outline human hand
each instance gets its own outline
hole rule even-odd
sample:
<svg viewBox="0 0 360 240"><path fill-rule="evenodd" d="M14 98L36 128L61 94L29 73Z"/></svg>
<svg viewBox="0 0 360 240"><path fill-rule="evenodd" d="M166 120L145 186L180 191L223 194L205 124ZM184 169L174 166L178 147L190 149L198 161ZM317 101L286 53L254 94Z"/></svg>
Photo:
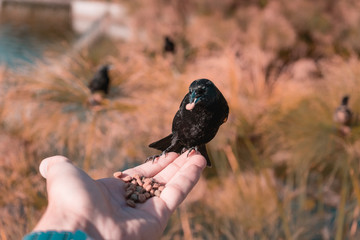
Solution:
<svg viewBox="0 0 360 240"><path fill-rule="evenodd" d="M163 232L172 213L186 197L199 179L202 171L206 165L205 157L192 153L187 158L187 152L179 156L175 153L168 153L160 157L156 163L148 162L122 172L131 176L138 174L147 177L152 177L158 182L166 184L160 196L151 198L142 204L137 204L135 208L131 208L126 204L124 182L115 178L107 178L94 180L83 171L72 164L66 157L56 156L44 159L40 165L40 172L47 180L48 206L46 211L33 231L46 231L50 230L63 231L71 231L82 230L94 239L159 239Z"/></svg>

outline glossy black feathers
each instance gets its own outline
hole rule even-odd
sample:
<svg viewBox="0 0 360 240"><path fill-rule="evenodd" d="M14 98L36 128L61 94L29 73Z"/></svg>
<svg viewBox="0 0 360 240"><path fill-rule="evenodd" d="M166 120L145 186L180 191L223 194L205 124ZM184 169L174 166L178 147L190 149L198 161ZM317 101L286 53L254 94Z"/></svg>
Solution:
<svg viewBox="0 0 360 240"><path fill-rule="evenodd" d="M227 119L229 112L229 108L227 102L222 94L214 84L209 79L197 79L189 86L189 91L185 96L180 105L179 109L175 115L172 125L172 133L166 137L148 145L151 147L160 150L164 153L173 151L174 152L181 153L190 150L197 150L206 158L208 166L211 166L211 162L207 153L205 144L212 140L215 136L219 128ZM160 156L159 154L148 158L147 160Z"/></svg>

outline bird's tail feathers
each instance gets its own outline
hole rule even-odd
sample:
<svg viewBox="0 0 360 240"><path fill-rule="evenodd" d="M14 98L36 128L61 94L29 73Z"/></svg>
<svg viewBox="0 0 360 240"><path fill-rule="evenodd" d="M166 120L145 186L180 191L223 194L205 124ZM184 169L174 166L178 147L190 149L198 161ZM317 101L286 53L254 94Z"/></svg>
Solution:
<svg viewBox="0 0 360 240"><path fill-rule="evenodd" d="M171 134L166 137L159 140L150 144L149 147L157 149L163 151L169 147L171 145L173 134Z"/></svg>
<svg viewBox="0 0 360 240"><path fill-rule="evenodd" d="M205 144L198 146L198 150L201 154L202 155L204 156L207 162L207 166L210 167L211 167L211 162L207 152Z"/></svg>

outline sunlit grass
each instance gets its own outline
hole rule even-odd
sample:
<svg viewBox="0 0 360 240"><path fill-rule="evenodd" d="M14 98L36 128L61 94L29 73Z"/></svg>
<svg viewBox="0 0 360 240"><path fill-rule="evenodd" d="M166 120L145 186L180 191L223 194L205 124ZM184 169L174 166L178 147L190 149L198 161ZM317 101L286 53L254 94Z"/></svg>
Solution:
<svg viewBox="0 0 360 240"><path fill-rule="evenodd" d="M8 239L15 238L21 239L24 232L30 231L38 219L46 204L45 192L45 185L37 171L39 162L30 154L28 145L20 139L10 136L2 131L0 131L0 190L3 193L0 198L0 213L1 217L0 224L0 233L1 239L6 239L7 235ZM16 226L13 225L16 221Z"/></svg>
<svg viewBox="0 0 360 240"><path fill-rule="evenodd" d="M18 134L31 143L38 153L43 156L53 153L63 154L78 160L88 169L91 159L103 157L106 163L108 154L116 154L111 152L121 149L117 145L129 132L127 124L132 124L129 114L121 114L131 112L137 107L128 96L114 96L110 93L109 99L105 97L99 106L92 106L89 101L91 94L87 86L89 79L81 71L85 71L94 73L96 69L86 69L86 64L81 65L85 60L81 60L77 62L72 62L71 68L57 65L52 66L38 65L37 70L32 72L31 76L18 77L14 86L6 97L3 112L3 121L5 126L13 132ZM120 85L112 84L113 92Z"/></svg>
<svg viewBox="0 0 360 240"><path fill-rule="evenodd" d="M135 36L127 42L100 41L99 48L89 49L60 63L44 64L40 62L28 76L11 74L4 70L0 70L0 92L1 134L7 136L9 146L15 140L22 151L8 149L11 162L1 161L4 166L1 181L4 192L14 194L0 199L6 213L12 199L24 199L15 192L26 192L30 200L16 206L26 205L27 212L9 217L13 222L20 218L29 219L31 210L39 214L45 205L42 187L36 169L40 158L63 153L96 177L110 176L113 171L140 163L148 156L157 151L147 148L148 144L170 133L172 119L191 82L199 78L210 78L223 93L230 107L229 119L220 129L216 137L207 147L213 163L213 168L205 170L203 182L190 198L172 217L163 239L302 239L356 239L359 235L358 225L360 200L359 165L360 153L359 148L360 126L358 120L360 109L358 90L360 79L358 38L356 34L359 16L354 13L360 9L357 3L352 7L350 1L341 2L335 7L324 2L296 1L290 4L282 1L259 1L235 4L231 1L185 2L180 9L178 3L152 0L151 4L138 1L127 2ZM90 92L87 85L97 67L104 63L110 63L115 67L111 72L112 84L110 92L96 107L89 104ZM333 112L345 94L350 94L349 107L355 112L350 134L343 134L333 120ZM177 45L175 56L162 54L162 44L164 35L172 35ZM0 233L8 236L15 230L4 220ZM23 173L33 180L22 186L18 183ZM277 74L268 79L268 66L275 66ZM28 231L33 222L24 223L22 232ZM306 39L302 31L309 31L314 39ZM313 67L310 71L301 61L305 61ZM306 7L310 11L298 11Z"/></svg>

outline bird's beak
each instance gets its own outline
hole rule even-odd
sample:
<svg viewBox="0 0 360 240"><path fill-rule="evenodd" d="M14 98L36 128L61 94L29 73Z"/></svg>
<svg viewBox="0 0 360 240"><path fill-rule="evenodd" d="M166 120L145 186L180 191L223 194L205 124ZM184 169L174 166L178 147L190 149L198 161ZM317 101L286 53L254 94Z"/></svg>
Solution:
<svg viewBox="0 0 360 240"><path fill-rule="evenodd" d="M197 95L196 91L193 91L190 96L190 103L193 103L195 104L201 99L195 95Z"/></svg>

